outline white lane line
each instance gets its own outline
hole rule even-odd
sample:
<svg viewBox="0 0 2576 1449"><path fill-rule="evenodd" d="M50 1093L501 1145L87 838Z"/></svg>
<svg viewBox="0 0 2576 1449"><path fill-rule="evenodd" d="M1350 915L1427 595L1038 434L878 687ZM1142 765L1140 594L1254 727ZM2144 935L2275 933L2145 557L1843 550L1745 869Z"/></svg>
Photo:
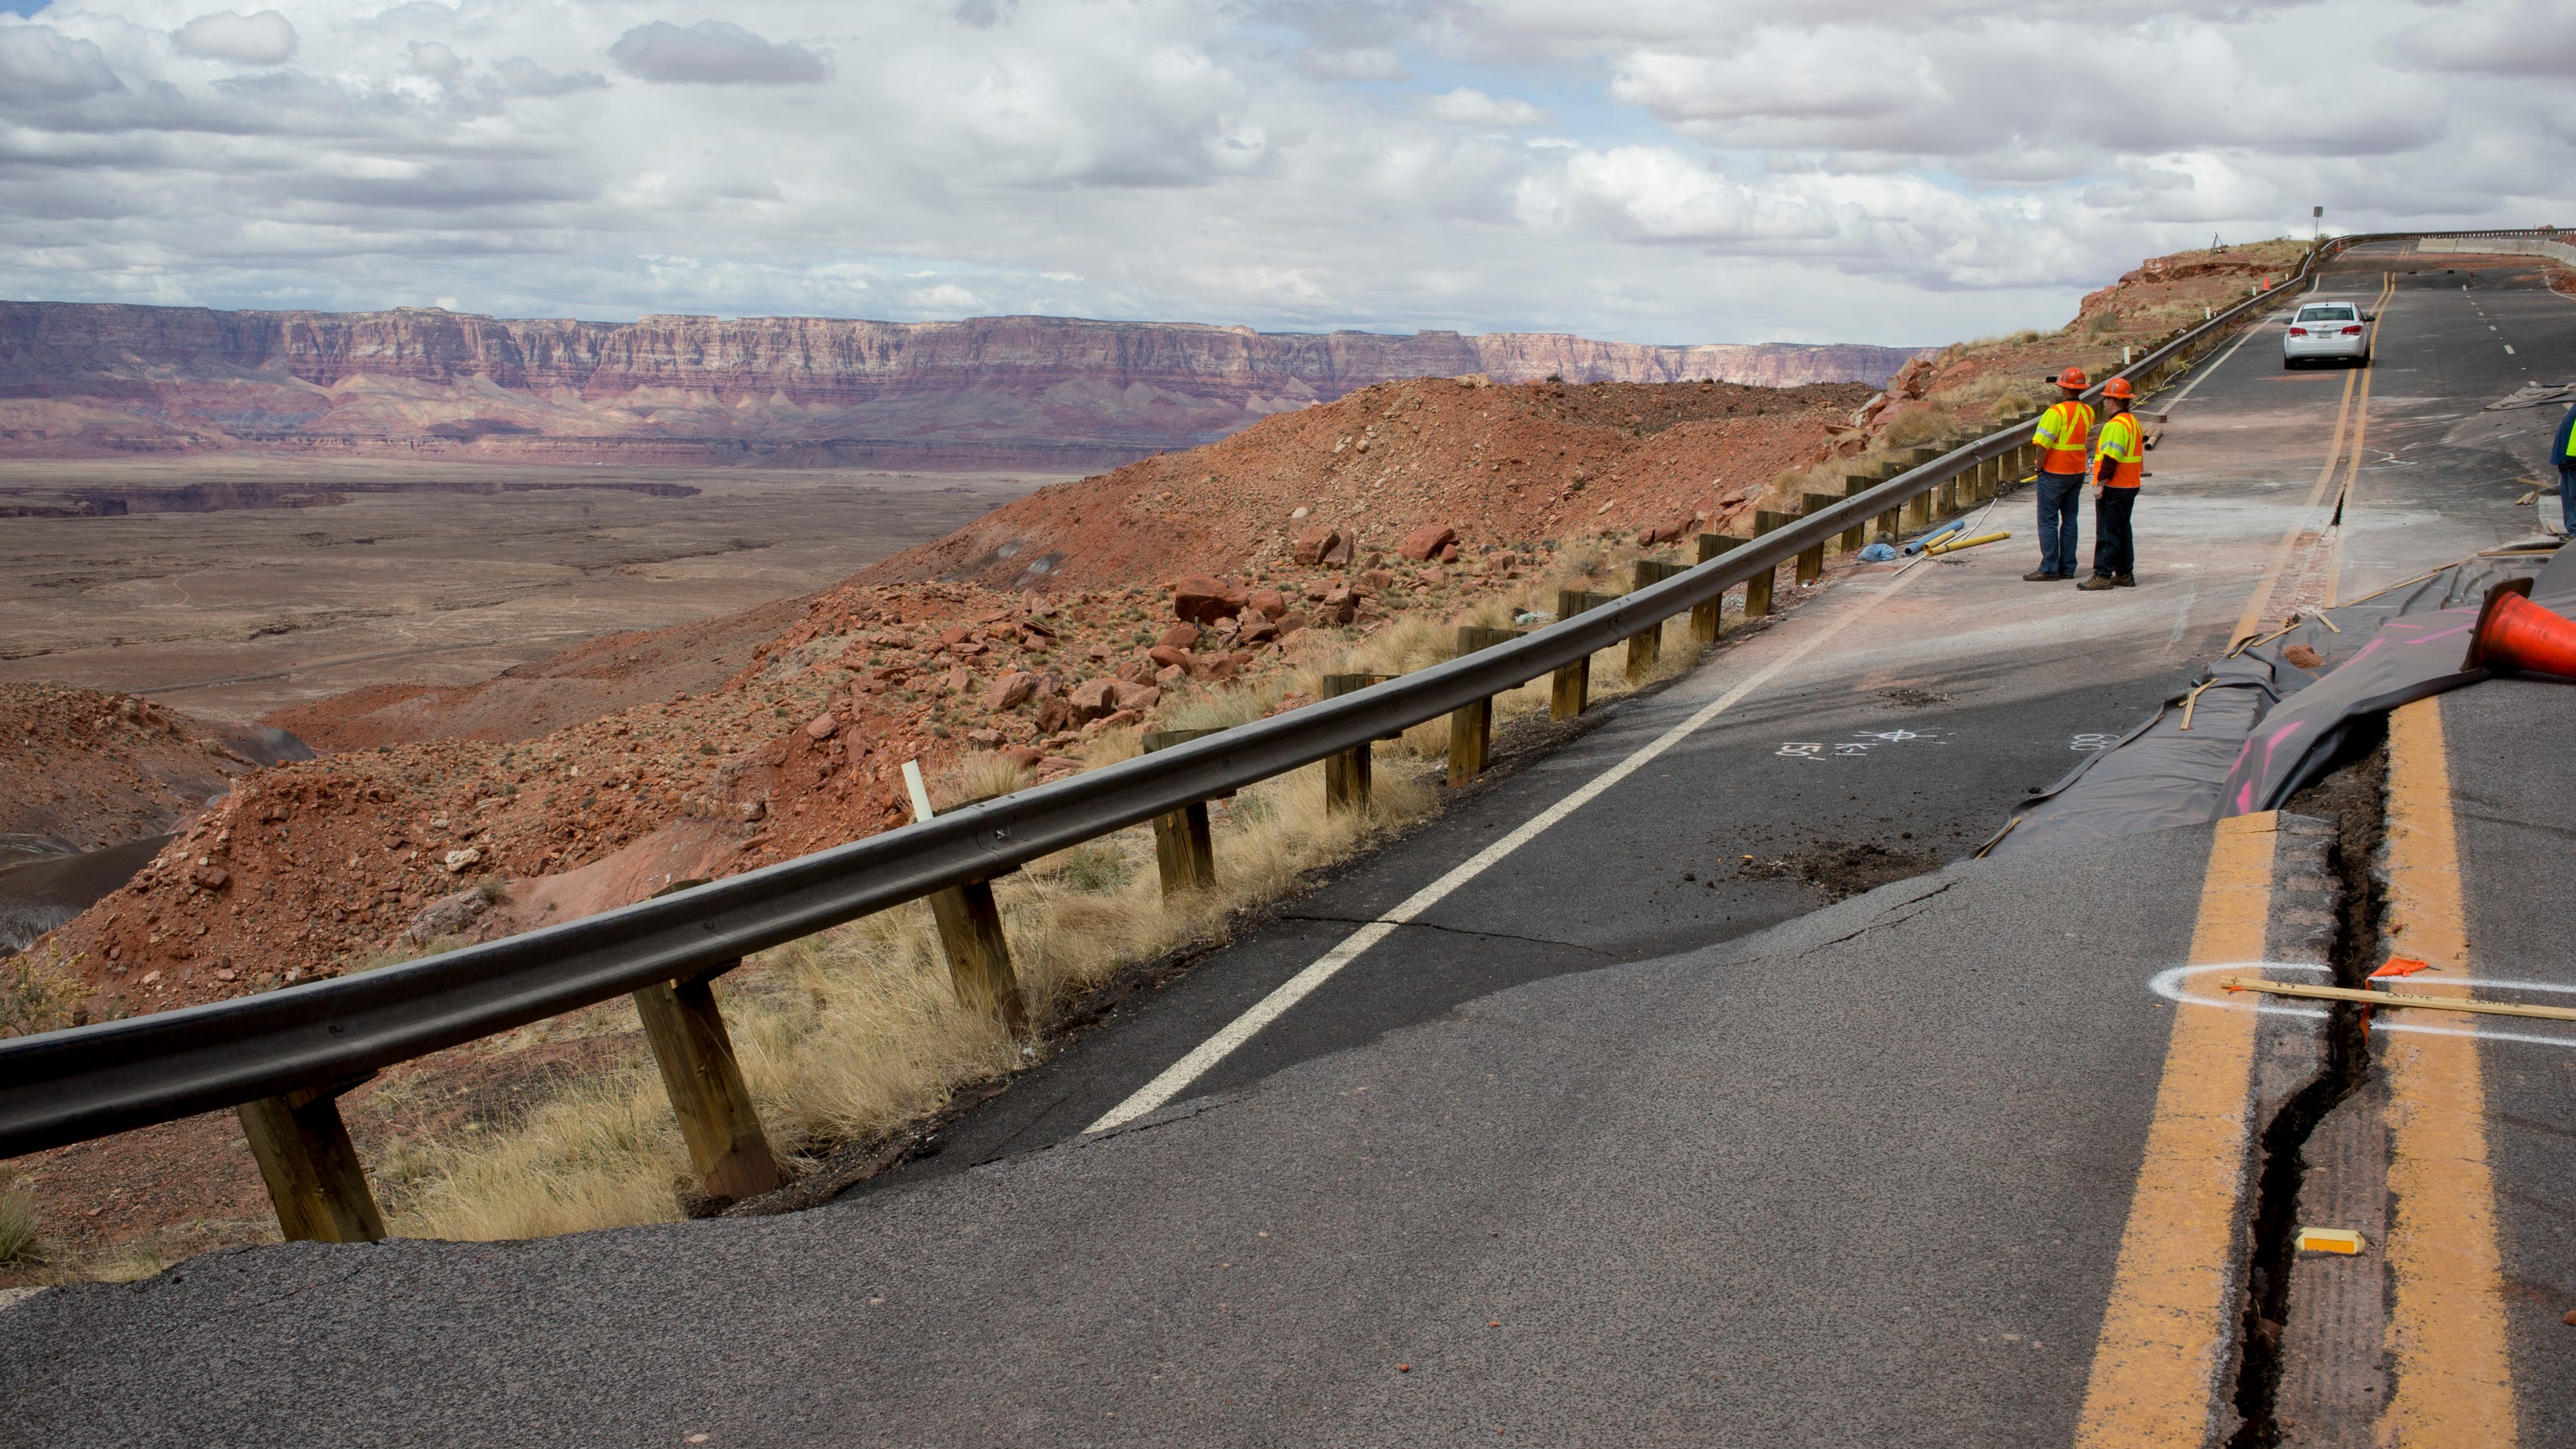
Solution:
<svg viewBox="0 0 2576 1449"><path fill-rule="evenodd" d="M1349 936L1086 1128L1086 1134L1109 1130L1162 1107L1240 1046L1400 926L1412 920L1722 714L1877 607L1911 579L1901 575L1819 628L1816 632L1684 720Z"/></svg>
<svg viewBox="0 0 2576 1449"><path fill-rule="evenodd" d="M2172 398L2161 402L2158 410L2167 411L2178 406L2205 380L2216 373L2235 353L2261 329L2262 323L2250 324L2231 346L2206 368L2199 369L2183 389Z"/></svg>

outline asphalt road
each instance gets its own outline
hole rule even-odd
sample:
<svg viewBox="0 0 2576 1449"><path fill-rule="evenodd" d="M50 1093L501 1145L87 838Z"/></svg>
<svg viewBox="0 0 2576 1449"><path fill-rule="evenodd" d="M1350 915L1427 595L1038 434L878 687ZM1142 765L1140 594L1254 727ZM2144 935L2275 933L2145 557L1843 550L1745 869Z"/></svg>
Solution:
<svg viewBox="0 0 2576 1449"><path fill-rule="evenodd" d="M0 1388L34 1441L55 1444L716 1443L1618 1443L2051 1444L2070 1438L2164 1054L2169 1005L2140 986L2185 951L2207 830L2117 840L2063 857L1982 864L1849 901L1740 943L1531 983L1121 1132L811 1212L497 1245L296 1246L210 1255L145 1284L50 1293L0 1318Z"/></svg>
<svg viewBox="0 0 2576 1449"><path fill-rule="evenodd" d="M500 1245L291 1246L210 1256L143 1284L51 1291L0 1315L0 1399L39 1443L308 1443L983 1443L2065 1443L2102 1396L2101 1348L2157 1265L2135 1218L2174 1095L2197 1080L2178 1007L2149 983L2194 957L2218 864L2207 827L2111 841L2055 855L1952 864L2022 795L2137 722L2273 596L2440 562L2506 527L2478 448L2425 449L2404 490L2354 461L2345 375L2283 376L2261 331L2177 405L2139 514L2141 587L2101 595L2026 583L2029 495L1996 508L2018 539L1950 562L1856 571L1667 689L1612 707L1591 734L1490 783L1124 1009L951 1130L949 1149L822 1210ZM1137 1124L1090 1138L1082 1130L1359 929L1644 747L1695 720L1666 750L1400 926ZM2250 1137L2220 1134L2194 1169L2235 1199L2194 1262L2215 1347L2193 1382L2222 1428L2255 1160ZM2313 1017L2265 1016L2248 1111L2257 1124L2319 1066ZM2310 893L2262 939L2266 960L2313 959L2317 842L2281 845L2274 889ZM1798 875L1858 848L1934 870L1837 904ZM2327 515L2355 475L2357 504L2474 519L2343 542ZM2431 290L2387 310L2382 358L2458 329ZM2481 385L2466 351L2419 424ZM2566 1223L2539 1211L2527 1251L2543 1262Z"/></svg>
<svg viewBox="0 0 2576 1449"><path fill-rule="evenodd" d="M2490 680L2440 700L2460 843L2462 885L2472 965L2480 977L2539 983L2546 989L2508 993L2510 998L2561 1006L2576 1005L2576 954L2566 926L2568 904L2576 900L2576 740L2576 685L2535 679ZM2501 1274L2499 1293L2524 1444L2576 1445L2576 1328L2564 1316L2576 1311L2576 1027L2491 1020L2481 1034L2485 1119Z"/></svg>

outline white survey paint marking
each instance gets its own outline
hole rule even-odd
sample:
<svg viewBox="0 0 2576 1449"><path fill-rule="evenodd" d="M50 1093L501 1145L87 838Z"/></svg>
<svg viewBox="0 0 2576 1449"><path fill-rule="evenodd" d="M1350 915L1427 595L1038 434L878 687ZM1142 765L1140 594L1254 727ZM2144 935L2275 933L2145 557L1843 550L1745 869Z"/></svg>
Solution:
<svg viewBox="0 0 2576 1449"><path fill-rule="evenodd" d="M2504 344L2504 351L2509 355L2515 354L2515 348L2510 344Z"/></svg>
<svg viewBox="0 0 2576 1449"><path fill-rule="evenodd" d="M1730 709L1873 610L1909 580L1902 575L1825 624L1813 634L1682 721L1358 930L1084 1129L1092 1134L1120 1126L1165 1105L1244 1043L1402 925L1408 923Z"/></svg>

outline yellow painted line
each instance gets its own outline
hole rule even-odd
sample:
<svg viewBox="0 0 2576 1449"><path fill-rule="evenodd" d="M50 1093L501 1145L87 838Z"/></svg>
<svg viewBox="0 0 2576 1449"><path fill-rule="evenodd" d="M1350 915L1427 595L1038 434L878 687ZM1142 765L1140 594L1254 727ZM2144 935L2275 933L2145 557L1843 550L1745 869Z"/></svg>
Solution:
<svg viewBox="0 0 2576 1449"><path fill-rule="evenodd" d="M2381 1056L2389 1087L2391 1216L2385 1245L2392 1287L2387 1337L2394 1389L2375 1430L2376 1442L2414 1449L2514 1445L2517 1429L2503 1305L2493 1180L2486 1149L2482 1071L2476 1036L2390 1034ZM2439 698L2407 704L2391 713L2387 825L2387 917L2393 950L2463 976L2471 965ZM2426 994L2465 996L2468 988L2424 975L2408 978L2408 989Z"/></svg>
<svg viewBox="0 0 2576 1449"><path fill-rule="evenodd" d="M2340 496L2338 513L2343 522L2334 527L2329 543L2322 607L2333 608L2338 602L2344 547L2357 497L2358 472L2365 449L2369 401L2375 370L2375 333L2370 340L2374 358L2373 366L2363 370L2354 423L2354 432ZM2394 290L2394 273L2383 273L2383 286L2370 308L2384 319Z"/></svg>
<svg viewBox="0 0 2576 1449"><path fill-rule="evenodd" d="M2109 1300L2097 1343L2075 1441L2086 1449L2203 1445L2214 1434L2237 1311L2235 1276L2251 1135L2251 1069L2259 1016L2253 1011L2178 1008ZM2265 812L2219 821L2206 870L2190 957L2195 966L2264 960L2278 814Z"/></svg>
<svg viewBox="0 0 2576 1449"><path fill-rule="evenodd" d="M2231 636L2229 650L2264 631L2266 611L2278 582L2293 557L2298 541L2326 496L2342 456L2356 388L2358 374L2348 370L2328 454L2303 507L2274 550L2256 590Z"/></svg>

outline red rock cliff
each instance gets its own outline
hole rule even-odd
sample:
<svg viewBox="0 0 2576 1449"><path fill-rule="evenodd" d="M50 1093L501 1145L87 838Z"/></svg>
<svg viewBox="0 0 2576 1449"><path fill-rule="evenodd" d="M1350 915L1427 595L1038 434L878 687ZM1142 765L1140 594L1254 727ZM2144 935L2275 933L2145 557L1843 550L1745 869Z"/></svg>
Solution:
<svg viewBox="0 0 2576 1449"><path fill-rule="evenodd" d="M1819 381L1882 382L1913 354L1887 346L1787 344L1648 346L1549 334L1281 334L1206 325L1015 317L910 324L837 319L653 316L631 324L501 319L429 309L343 314L28 302L0 304L0 452L37 456L236 448L443 455L549 461L850 463L898 466L1093 466L1222 438L1255 421L1387 380L1484 372L1499 380L1664 382L1693 376L1779 387Z"/></svg>

